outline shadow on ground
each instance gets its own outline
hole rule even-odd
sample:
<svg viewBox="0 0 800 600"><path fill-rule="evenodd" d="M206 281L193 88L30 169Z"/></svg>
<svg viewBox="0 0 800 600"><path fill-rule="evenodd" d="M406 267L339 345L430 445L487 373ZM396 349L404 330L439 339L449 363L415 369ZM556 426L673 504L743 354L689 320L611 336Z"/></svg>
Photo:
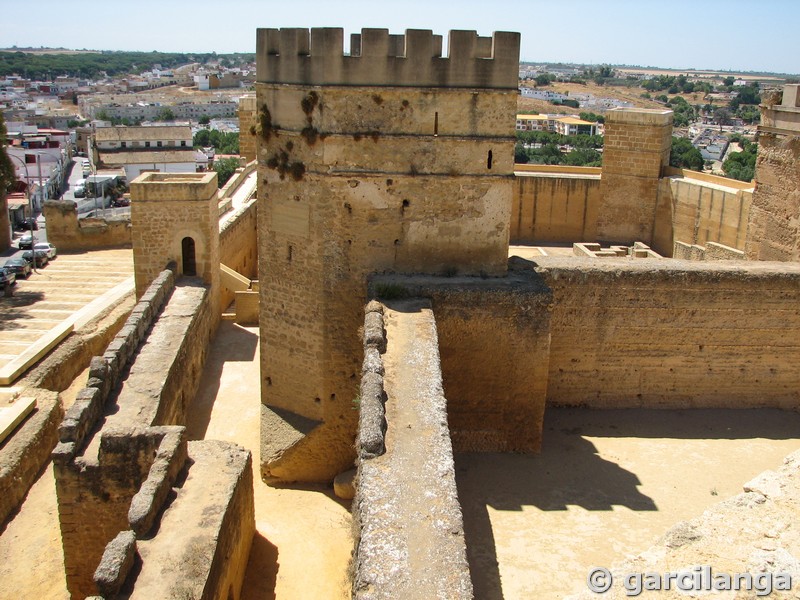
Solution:
<svg viewBox="0 0 800 600"><path fill-rule="evenodd" d="M600 457L594 444L586 438L621 437L652 439L700 439L704 440L761 438L780 440L797 438L800 427L800 414L772 409L712 410L615 410L549 409L546 413L541 455L485 454L460 454L455 457L458 491L463 511L468 557L476 598L495 600L504 599L495 540L489 513L490 508L497 511L522 511L524 507L535 507L543 511L565 511L572 505L590 511L611 511L618 506L634 511L658 511L655 501L638 490L641 484L638 475Z"/></svg>

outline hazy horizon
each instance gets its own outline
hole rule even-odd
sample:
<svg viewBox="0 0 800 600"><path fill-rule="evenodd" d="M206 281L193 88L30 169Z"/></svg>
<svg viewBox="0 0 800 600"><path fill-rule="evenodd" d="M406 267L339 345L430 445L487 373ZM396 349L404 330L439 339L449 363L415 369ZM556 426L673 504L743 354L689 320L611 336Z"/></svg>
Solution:
<svg viewBox="0 0 800 600"><path fill-rule="evenodd" d="M573 0L567 3L548 0L497 0L489 4L475 0L463 0L457 5L422 0L384 1L352 0L338 3L304 0L285 5L246 0L232 0L225 4L206 0L163 2L140 0L121 12L119 3L94 0L76 0L70 3L40 0L36 7L51 18L31 20L31 8L20 3L8 4L3 9L6 25L0 33L0 47L86 49L104 51L148 51L198 53L254 52L256 27L344 27L345 38L364 27L383 27L396 34L412 28L430 29L445 36L450 29L469 29L488 36L494 31L518 31L522 34L521 62L634 65L664 69L800 74L800 56L795 49L795 25L800 17L800 4L790 0L767 0L755 5L750 0L665 1L606 0L603 4L589 0Z"/></svg>

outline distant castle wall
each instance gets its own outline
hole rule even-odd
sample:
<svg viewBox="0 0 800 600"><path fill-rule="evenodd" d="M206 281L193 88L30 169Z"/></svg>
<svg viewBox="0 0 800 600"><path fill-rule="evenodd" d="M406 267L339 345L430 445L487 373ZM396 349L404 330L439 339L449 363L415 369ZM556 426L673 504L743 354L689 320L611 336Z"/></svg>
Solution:
<svg viewBox="0 0 800 600"><path fill-rule="evenodd" d="M131 222L129 216L125 216L102 218L97 217L78 219L76 204L71 201L61 201L51 200L44 203L44 214L47 226L48 241L53 244L61 251L86 250L119 247L131 247Z"/></svg>
<svg viewBox="0 0 800 600"><path fill-rule="evenodd" d="M650 245L663 256L671 256L675 243L704 246L711 241L743 251L748 233L748 222L753 193L752 184L680 169L666 168L662 177L654 180L657 184ZM516 165L511 216L511 243L533 245L597 240L597 216L602 197L601 178L602 169L535 165Z"/></svg>

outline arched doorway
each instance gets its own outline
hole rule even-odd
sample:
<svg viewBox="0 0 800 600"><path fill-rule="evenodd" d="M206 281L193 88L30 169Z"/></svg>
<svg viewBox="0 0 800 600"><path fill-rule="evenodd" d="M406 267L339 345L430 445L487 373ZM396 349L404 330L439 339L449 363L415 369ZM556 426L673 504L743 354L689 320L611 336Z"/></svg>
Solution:
<svg viewBox="0 0 800 600"><path fill-rule="evenodd" d="M181 244L182 248L182 271L184 275L193 276L197 275L196 269L195 246L194 238L188 237L184 237Z"/></svg>

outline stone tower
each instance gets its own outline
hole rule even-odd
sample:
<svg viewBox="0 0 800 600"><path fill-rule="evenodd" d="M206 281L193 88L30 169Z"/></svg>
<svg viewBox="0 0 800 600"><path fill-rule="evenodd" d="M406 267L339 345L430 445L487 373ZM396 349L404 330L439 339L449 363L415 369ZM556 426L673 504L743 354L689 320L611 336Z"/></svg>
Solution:
<svg viewBox="0 0 800 600"><path fill-rule="evenodd" d="M784 86L780 104L776 104L766 101L761 107L761 122L758 128L758 149L756 167L756 183L748 224L745 251L747 258L751 260L786 261L800 262L800 84L788 84Z"/></svg>
<svg viewBox="0 0 800 600"><path fill-rule="evenodd" d="M601 200L598 208L597 225L597 241L631 244L637 241L652 245L655 229L659 182L663 169L669 165L672 132L673 114L671 110L618 108L608 111L606 116L601 184Z"/></svg>
<svg viewBox="0 0 800 600"><path fill-rule="evenodd" d="M259 175L259 275L261 295L262 475L285 480L327 480L352 464L361 358L358 330L362 322L368 275L379 272L503 275L506 269L513 174L514 128L518 79L519 33L500 32L484 38L471 31L451 31L446 56L442 56L443 38L427 30L409 30L403 35L391 35L385 29L366 29L350 38L350 55L344 55L342 29L316 29L259 29L257 41L257 124Z"/></svg>
<svg viewBox="0 0 800 600"><path fill-rule="evenodd" d="M177 275L199 276L215 290L219 290L219 215L216 173L165 173L149 172L141 175L131 182L131 215L136 294L140 297L155 278L173 260L177 266ZM218 293L211 295L212 301L218 301ZM217 306L211 314L220 314Z"/></svg>

